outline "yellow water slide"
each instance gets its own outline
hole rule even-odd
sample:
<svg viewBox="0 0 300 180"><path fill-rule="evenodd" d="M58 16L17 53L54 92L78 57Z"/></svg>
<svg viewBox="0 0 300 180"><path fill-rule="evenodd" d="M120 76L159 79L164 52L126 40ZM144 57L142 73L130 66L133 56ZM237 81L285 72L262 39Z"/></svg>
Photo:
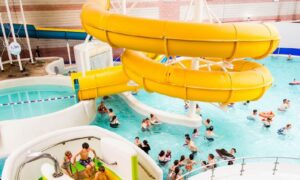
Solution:
<svg viewBox="0 0 300 180"><path fill-rule="evenodd" d="M81 17L83 27L88 33L97 38L108 43L114 47L124 47L132 50L125 50L121 58L123 67L119 67L115 69L110 69L104 70L106 74L99 73L82 77L78 76L80 89L79 94L80 99L87 99L94 98L100 95L118 93L134 87L126 88L128 80L133 80L146 90L161 93L170 96L184 99L211 102L216 102L225 103L248 100L255 100L261 97L264 93L272 84L272 77L267 68L253 61L239 60L235 60L241 58L249 58L260 59L265 57L276 49L279 42L279 35L276 29L270 24L258 23L241 23L211 24L168 21L140 18L117 14L113 14L108 11L108 5L103 5L108 1L96 0L91 0L83 5ZM154 61L143 54L136 51L142 51L169 56L180 56L213 58L217 58L232 64L234 68L226 70L215 68L211 70L207 68L201 68L194 70L174 65L165 65ZM102 78L111 79L106 81L105 86L109 87L111 82L112 86L122 81L122 87L118 88L114 87L111 91L103 89ZM107 71L111 72L111 77L107 75ZM113 75L115 72L119 76Z"/></svg>

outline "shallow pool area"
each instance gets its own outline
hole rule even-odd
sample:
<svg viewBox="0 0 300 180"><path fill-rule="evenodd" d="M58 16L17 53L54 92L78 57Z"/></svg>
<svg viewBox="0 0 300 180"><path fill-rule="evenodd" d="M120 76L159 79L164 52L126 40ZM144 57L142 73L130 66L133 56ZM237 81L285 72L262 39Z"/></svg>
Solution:
<svg viewBox="0 0 300 180"><path fill-rule="evenodd" d="M300 59L294 59L288 62L285 57L269 57L259 61L269 68L274 78L274 84L263 97L259 100L246 105L242 103L236 103L233 108L224 111L212 104L204 103L199 103L202 110L203 119L209 118L212 120L217 136L214 142L209 142L203 138L203 134L205 130L204 126L200 128L200 136L193 140L200 150L195 159L199 162L202 160L206 160L209 153L215 153L215 149L222 148L229 149L233 147L237 149L236 157L267 156L289 156L296 157L300 155L300 145L300 134L296 132L300 131L300 114L298 113L300 108L300 86L291 86L287 84L295 78L300 80L300 73L299 69L300 63ZM139 136L141 140L147 139L151 147L150 156L156 160L160 150L172 150L172 160L163 168L165 176L174 160L179 159L180 155L188 156L190 152L184 145L184 134L188 133L191 134L193 129L185 127L166 124L159 125L152 127L150 132L141 132L141 126L142 116L133 111L119 96L113 96L105 101L108 108L113 108L121 123L120 128L114 129L109 127L108 117L99 115L92 124L103 127L119 134L133 142L135 137ZM185 112L183 100L177 99L154 93L148 93L142 90L135 97L144 103L153 107L170 112L183 114ZM246 116L250 114L253 109L258 109L259 112L271 110L275 112L276 116L272 125L269 129L264 128L261 120L253 121L246 120ZM291 108L286 112L278 112L277 109L281 104L284 98L291 99ZM277 130L288 123L292 123L292 128L287 136L281 136L277 134ZM195 168L200 166L197 164Z"/></svg>
<svg viewBox="0 0 300 180"><path fill-rule="evenodd" d="M43 115L64 109L75 104L74 92L71 87L64 86L48 85L36 85L32 86L24 86L11 88L1 89L0 92L0 121L7 120L16 119L20 119Z"/></svg>

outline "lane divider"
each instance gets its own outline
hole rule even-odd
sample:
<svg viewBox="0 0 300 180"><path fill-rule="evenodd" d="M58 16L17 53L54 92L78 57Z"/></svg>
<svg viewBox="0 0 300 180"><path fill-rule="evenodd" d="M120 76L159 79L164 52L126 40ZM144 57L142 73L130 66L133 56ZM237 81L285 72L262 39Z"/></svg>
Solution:
<svg viewBox="0 0 300 180"><path fill-rule="evenodd" d="M58 100L71 99L75 98L75 95L69 95L71 96L55 97L47 98L43 99L29 100L14 102L4 103L0 103L0 107L6 106L10 106L24 104L38 103L43 102L55 101Z"/></svg>

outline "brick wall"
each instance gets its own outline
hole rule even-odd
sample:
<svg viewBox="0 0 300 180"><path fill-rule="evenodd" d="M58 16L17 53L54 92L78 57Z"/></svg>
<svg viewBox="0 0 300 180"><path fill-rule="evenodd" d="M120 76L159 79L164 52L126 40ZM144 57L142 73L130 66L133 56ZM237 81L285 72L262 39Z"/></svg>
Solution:
<svg viewBox="0 0 300 180"><path fill-rule="evenodd" d="M300 19L300 0L281 0L278 2L273 2L273 0L207 0L210 7L217 16L224 22L246 21L248 16L254 21L278 21L295 20ZM80 19L80 13L82 5L86 0L23 0L24 8L27 21L30 24L34 24L38 26L49 27L77 28L81 28ZM135 6L127 11L129 15L153 18L167 19L172 20L184 19L187 13L187 8L189 4L189 0L127 0L127 7ZM42 56L58 56L67 57L67 52L65 46L67 41L61 40L39 40L31 39L32 47L40 46ZM10 0L13 21L17 23L22 23L19 8L18 0ZM2 14L5 22L7 22L6 11L4 4L4 0L0 0L0 11ZM117 13L120 5L117 0L112 0L112 6ZM70 41L71 46L82 41ZM26 48L26 44L24 40L22 40L23 48ZM0 44L0 54L3 48Z"/></svg>

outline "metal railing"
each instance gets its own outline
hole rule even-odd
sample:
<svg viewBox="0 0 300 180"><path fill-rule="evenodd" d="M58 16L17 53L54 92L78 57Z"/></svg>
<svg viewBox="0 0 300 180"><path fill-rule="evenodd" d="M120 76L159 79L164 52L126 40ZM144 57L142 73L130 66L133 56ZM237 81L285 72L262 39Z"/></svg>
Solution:
<svg viewBox="0 0 300 180"><path fill-rule="evenodd" d="M19 180L20 176L20 174L24 166L29 163L36 161L40 159L44 159L44 158L52 160L54 164L55 172L53 173L53 177L55 178L63 176L63 173L61 168L60 167L59 163L56 158L52 156L52 155L48 153L38 152L33 152L35 153L28 154L27 159L26 161L22 163L17 172L16 179Z"/></svg>
<svg viewBox="0 0 300 180"><path fill-rule="evenodd" d="M239 171L239 175L242 176L243 176L245 171L246 171L246 161L253 160L261 160L266 159L271 160L266 162L270 162L270 166L273 162L272 175L276 175L277 170L278 172L279 164L279 160L290 160L297 161L300 165L300 158L294 157L244 157L242 158L233 159L223 160L219 161L214 164L209 164L193 170L183 175L176 180L185 180L195 175L209 171L211 172L210 179L210 180L214 180L215 176L215 169L218 169L213 165L215 165L218 167L222 167L229 162L234 162L234 165L227 165L236 167L239 164L240 164L241 167ZM263 162L261 161L254 161L257 162ZM240 161L241 163L236 163ZM262 161L265 162L267 161Z"/></svg>
<svg viewBox="0 0 300 180"><path fill-rule="evenodd" d="M102 139L94 136L86 136L84 137L75 138L63 141L57 143L47 147L41 150L43 152L59 145L64 145L69 142L80 140L85 139L92 140L90 139L95 139L100 141Z"/></svg>

